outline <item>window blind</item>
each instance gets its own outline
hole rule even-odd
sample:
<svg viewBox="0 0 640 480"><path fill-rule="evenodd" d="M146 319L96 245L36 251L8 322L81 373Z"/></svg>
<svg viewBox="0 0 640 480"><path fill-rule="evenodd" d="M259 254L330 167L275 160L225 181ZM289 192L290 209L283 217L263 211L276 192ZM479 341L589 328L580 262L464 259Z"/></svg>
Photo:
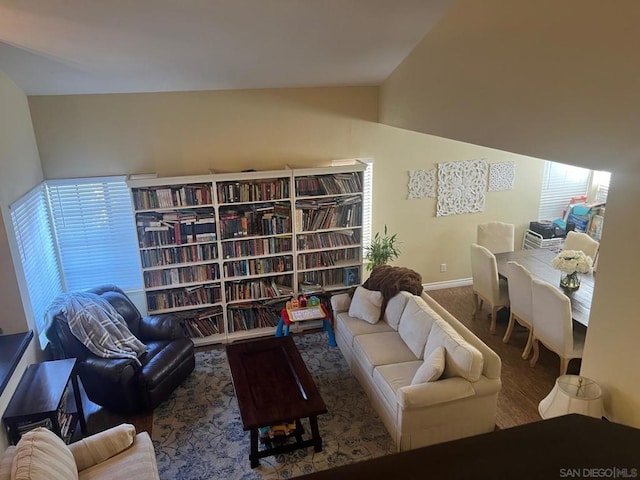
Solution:
<svg viewBox="0 0 640 480"><path fill-rule="evenodd" d="M595 171L594 174L594 181L597 185L596 202L606 202L607 200L611 173L603 171Z"/></svg>
<svg viewBox="0 0 640 480"><path fill-rule="evenodd" d="M363 207L362 230L362 238L363 246L367 246L370 245L372 237L372 204L373 182L373 169L374 165L373 160L368 160L360 160L367 165L367 167L364 173L363 186ZM363 259L366 255L365 247L363 248Z"/></svg>
<svg viewBox="0 0 640 480"><path fill-rule="evenodd" d="M142 284L131 198L124 176L110 177L56 180L46 182L62 268L67 290L85 289L108 283L114 284L125 290L141 288Z"/></svg>
<svg viewBox="0 0 640 480"><path fill-rule="evenodd" d="M591 170L550 161L546 161L544 170L539 209L538 215L538 219L543 220L554 220L561 217L571 198L587 194L591 179Z"/></svg>
<svg viewBox="0 0 640 480"><path fill-rule="evenodd" d="M44 331L45 320L44 315L49 305L57 295L63 291L63 286L47 204L45 187L41 184L10 206L11 217L28 294L30 307L34 320L35 326L40 338L40 343L44 347L47 341Z"/></svg>
<svg viewBox="0 0 640 480"><path fill-rule="evenodd" d="M367 158L369 159L357 159L333 160L331 165L349 165L358 162L366 165L366 168L363 174L363 184L362 227L361 237L363 246L362 253L364 259L366 256L366 247L370 244L372 236L372 205L373 183L373 168L374 164L373 159Z"/></svg>

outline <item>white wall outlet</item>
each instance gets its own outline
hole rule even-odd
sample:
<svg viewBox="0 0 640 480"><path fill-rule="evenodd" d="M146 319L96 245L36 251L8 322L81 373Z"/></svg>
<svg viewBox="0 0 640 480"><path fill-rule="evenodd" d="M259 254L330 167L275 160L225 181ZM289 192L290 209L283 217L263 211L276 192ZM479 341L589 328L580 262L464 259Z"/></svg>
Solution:
<svg viewBox="0 0 640 480"><path fill-rule="evenodd" d="M444 263L440 265L440 272L443 273L447 271L447 265L448 264Z"/></svg>

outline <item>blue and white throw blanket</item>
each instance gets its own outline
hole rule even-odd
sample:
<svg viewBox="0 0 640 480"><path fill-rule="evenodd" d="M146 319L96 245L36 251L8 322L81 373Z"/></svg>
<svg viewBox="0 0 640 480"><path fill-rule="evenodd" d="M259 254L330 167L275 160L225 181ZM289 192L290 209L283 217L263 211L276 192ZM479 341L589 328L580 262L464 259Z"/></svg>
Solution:
<svg viewBox="0 0 640 480"><path fill-rule="evenodd" d="M67 321L72 334L93 353L98 356L105 358L133 358L140 366L139 356L146 351L147 347L132 334L123 318L110 303L98 295L86 292L71 292L57 296L49 307L46 318L51 318L61 312Z"/></svg>

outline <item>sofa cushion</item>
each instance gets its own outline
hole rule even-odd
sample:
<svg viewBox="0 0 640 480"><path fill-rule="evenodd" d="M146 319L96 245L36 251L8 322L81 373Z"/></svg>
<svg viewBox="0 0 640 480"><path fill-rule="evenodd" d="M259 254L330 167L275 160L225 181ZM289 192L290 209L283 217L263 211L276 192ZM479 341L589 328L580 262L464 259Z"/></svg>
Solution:
<svg viewBox="0 0 640 480"><path fill-rule="evenodd" d="M375 324L371 324L358 318L351 317L345 312L337 314L336 319L336 330L339 335L344 338L346 343L351 347L353 346L353 339L355 336L373 333L387 332L391 332L394 330L385 322L379 322Z"/></svg>
<svg viewBox="0 0 640 480"><path fill-rule="evenodd" d="M424 355L429 356L438 346L443 346L446 352L445 367L442 377L446 378L454 376L459 376L464 378L469 381L477 381L482 373L483 363L483 356L477 348L464 340L462 336L455 331L453 327L443 320L439 319L433 323L430 335L425 347Z"/></svg>
<svg viewBox="0 0 640 480"><path fill-rule="evenodd" d="M356 289L349 308L349 316L361 319L371 324L374 324L378 322L380 318L381 308L383 298L381 292L368 290L360 286L359 285Z"/></svg>
<svg viewBox="0 0 640 480"><path fill-rule="evenodd" d="M15 454L12 465L11 480L40 480L63 479L67 480L78 479L78 472L74 458L69 449L59 437L46 428L38 427L24 434L16 446Z"/></svg>
<svg viewBox="0 0 640 480"><path fill-rule="evenodd" d="M393 329L397 331L401 316L406 306L409 299L414 296L410 293L405 291L401 291L389 300L385 310L384 319Z"/></svg>
<svg viewBox="0 0 640 480"><path fill-rule="evenodd" d="M407 302L399 323L398 332L406 344L411 350L417 358L423 358L424 349L430 330L435 318L440 318L420 297L412 296Z"/></svg>
<svg viewBox="0 0 640 480"><path fill-rule="evenodd" d="M410 384L417 371L423 362L417 361L404 362L379 366L374 369L373 374L373 382L377 389L382 395L387 404L395 410L396 408L396 393L399 388L406 386Z"/></svg>
<svg viewBox="0 0 640 480"><path fill-rule="evenodd" d="M142 432L137 434L132 445L120 453L79 473L79 480L111 480L115 479L138 480L159 480L159 476L154 448L150 438L147 432Z"/></svg>
<svg viewBox="0 0 640 480"><path fill-rule="evenodd" d="M135 427L130 424L121 424L80 440L70 445L70 449L74 457L77 466L79 470L83 470L106 460L129 448L133 444L136 433Z"/></svg>
<svg viewBox="0 0 640 480"><path fill-rule="evenodd" d="M419 360L406 345L397 332L392 331L390 332L385 332L355 336L353 346L354 356L367 374L371 376L375 367L383 365L413 361Z"/></svg>
<svg viewBox="0 0 640 480"><path fill-rule="evenodd" d="M445 366L445 351L443 346L439 346L432 351L425 359L423 363L416 372L416 373L411 382L411 385L430 382L437 380L443 374Z"/></svg>

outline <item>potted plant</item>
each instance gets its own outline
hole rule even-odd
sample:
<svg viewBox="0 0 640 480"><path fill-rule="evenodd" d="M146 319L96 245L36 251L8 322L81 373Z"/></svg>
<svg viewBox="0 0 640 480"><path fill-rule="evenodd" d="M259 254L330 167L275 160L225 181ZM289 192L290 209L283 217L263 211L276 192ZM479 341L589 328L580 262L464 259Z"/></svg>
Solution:
<svg viewBox="0 0 640 480"><path fill-rule="evenodd" d="M384 236L377 232L370 243L366 248L367 270L371 270L379 265L383 265L399 256L400 252L399 248L397 246L397 234L388 235L387 227L385 224L384 229Z"/></svg>

